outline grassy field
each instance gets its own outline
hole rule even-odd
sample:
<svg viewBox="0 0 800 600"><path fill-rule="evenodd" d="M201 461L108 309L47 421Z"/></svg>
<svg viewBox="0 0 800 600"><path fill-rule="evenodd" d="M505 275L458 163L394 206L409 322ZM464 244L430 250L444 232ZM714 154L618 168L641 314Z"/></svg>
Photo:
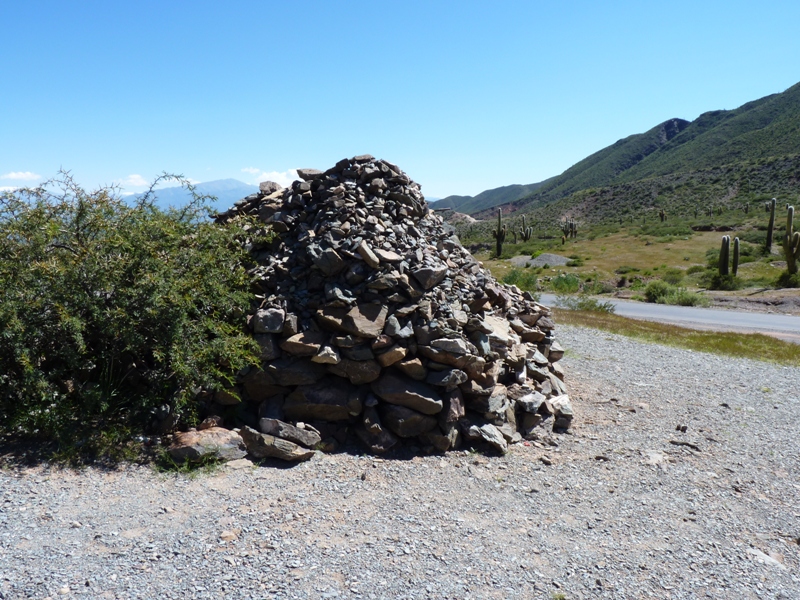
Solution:
<svg viewBox="0 0 800 600"><path fill-rule="evenodd" d="M800 345L787 342L759 334L745 334L692 330L671 325L631 319L612 314L556 309L554 311L558 323L589 327L619 334L645 341L735 357L766 361L800 367Z"/></svg>
<svg viewBox="0 0 800 600"><path fill-rule="evenodd" d="M772 255L764 252L765 232L761 223L764 219L761 213L746 217L739 211L738 215L730 215L730 231L692 231L686 220L662 226L658 224L617 226L602 224L586 226L577 238L568 240L563 245L560 239L537 239L517 244L505 242L502 260L497 260L493 251L480 251L475 255L501 280L513 269L507 258L517 255L531 256L543 252L553 253L572 259L569 266L532 268L541 285L547 290L549 279L561 273L570 273L580 277L582 281L591 280L604 283L605 290L596 287L595 292L626 288L643 288L649 280L663 279L672 284L694 290L707 288L709 276L717 271L716 263L723 234L740 238L742 251L738 274L740 287L753 289L773 286L778 277L785 269L784 257L780 251L781 231L776 229Z"/></svg>

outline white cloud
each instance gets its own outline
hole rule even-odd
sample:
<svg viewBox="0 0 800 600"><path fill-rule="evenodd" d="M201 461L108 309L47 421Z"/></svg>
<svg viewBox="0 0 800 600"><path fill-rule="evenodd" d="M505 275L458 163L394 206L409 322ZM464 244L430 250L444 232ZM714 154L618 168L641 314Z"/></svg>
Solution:
<svg viewBox="0 0 800 600"><path fill-rule="evenodd" d="M15 186L0 186L0 193L5 192L10 192L14 191L19 188Z"/></svg>
<svg viewBox="0 0 800 600"><path fill-rule="evenodd" d="M264 181L273 181L284 187L288 186L294 181L298 179L297 170L292 168L282 172L276 171L264 171L260 169L252 167L242 168L242 172L251 174L248 183L258 184Z"/></svg>
<svg viewBox="0 0 800 600"><path fill-rule="evenodd" d="M22 180L25 181L35 181L41 179L41 176L37 174L32 172L27 171L25 172L11 172L1 175L0 174L0 179Z"/></svg>
<svg viewBox="0 0 800 600"><path fill-rule="evenodd" d="M147 187L150 183L141 176L142 175L136 174L132 174L119 182L122 186L129 187Z"/></svg>

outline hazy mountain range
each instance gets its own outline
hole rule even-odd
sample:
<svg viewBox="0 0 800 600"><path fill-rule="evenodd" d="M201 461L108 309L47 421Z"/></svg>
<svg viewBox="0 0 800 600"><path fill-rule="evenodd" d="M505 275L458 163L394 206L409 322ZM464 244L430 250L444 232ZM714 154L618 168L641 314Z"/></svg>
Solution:
<svg viewBox="0 0 800 600"><path fill-rule="evenodd" d="M257 185L250 185L235 179L223 179L195 184L195 189L198 194L214 196L216 200L210 203L214 209L221 212L227 210L236 202L251 194L256 193L259 189ZM184 205L192 199L191 194L182 186L158 188L155 191L156 205L163 207L173 206L177 207ZM141 197L142 193L128 197L133 199Z"/></svg>

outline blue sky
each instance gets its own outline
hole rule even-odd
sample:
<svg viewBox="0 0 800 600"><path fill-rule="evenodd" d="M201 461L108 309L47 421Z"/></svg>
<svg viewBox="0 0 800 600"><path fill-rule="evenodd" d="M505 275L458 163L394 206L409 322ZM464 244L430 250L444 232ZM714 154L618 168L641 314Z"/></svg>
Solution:
<svg viewBox="0 0 800 600"><path fill-rule="evenodd" d="M506 184L536 182L558 174L579 160L627 135L642 132L671 117L693 119L707 110L735 108L748 101L783 91L800 80L800 2L795 1L545 2L333 1L191 2L46 1L0 2L3 35L0 54L0 187L35 184L67 168L84 187L116 183L133 193L164 170L201 181L233 177L251 183L268 177L279 180L298 167L328 168L341 158L366 152L398 164L432 197L475 193Z"/></svg>

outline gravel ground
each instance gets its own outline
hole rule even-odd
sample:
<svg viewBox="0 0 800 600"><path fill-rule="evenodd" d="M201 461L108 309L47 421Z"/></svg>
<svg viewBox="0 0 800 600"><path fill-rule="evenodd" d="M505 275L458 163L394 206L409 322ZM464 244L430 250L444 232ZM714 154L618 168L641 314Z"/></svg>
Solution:
<svg viewBox="0 0 800 600"><path fill-rule="evenodd" d="M560 327L559 341L568 349L564 361L577 415L572 433L514 447L505 457L458 451L445 456L399 457L391 460L348 454L322 456L290 468L239 463L194 476L162 474L141 466L73 471L38 466L0 469L0 598L610 598L800 598L800 369L726 358L646 344L582 328Z"/></svg>

